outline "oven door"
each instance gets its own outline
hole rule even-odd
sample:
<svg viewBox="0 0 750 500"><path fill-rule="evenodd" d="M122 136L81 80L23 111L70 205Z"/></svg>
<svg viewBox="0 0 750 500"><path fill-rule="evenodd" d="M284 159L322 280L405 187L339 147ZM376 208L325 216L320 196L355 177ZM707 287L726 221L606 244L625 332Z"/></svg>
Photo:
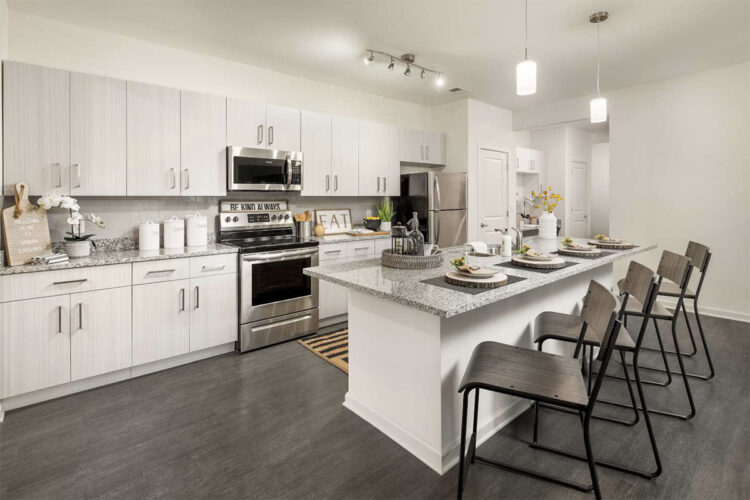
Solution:
<svg viewBox="0 0 750 500"><path fill-rule="evenodd" d="M227 147L227 190L232 191L292 191L301 189L301 153L284 151L236 147Z"/></svg>
<svg viewBox="0 0 750 500"><path fill-rule="evenodd" d="M241 324L306 310L318 307L318 281L304 274L303 268L318 266L318 249L315 247L248 254L242 255L240 298Z"/></svg>

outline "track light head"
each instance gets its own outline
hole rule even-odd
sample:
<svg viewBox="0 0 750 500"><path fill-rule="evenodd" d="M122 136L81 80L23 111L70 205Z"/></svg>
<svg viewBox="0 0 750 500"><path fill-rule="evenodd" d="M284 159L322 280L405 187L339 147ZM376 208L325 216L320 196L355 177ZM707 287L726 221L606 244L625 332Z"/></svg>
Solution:
<svg viewBox="0 0 750 500"><path fill-rule="evenodd" d="M425 80L426 78L426 71L423 69L422 69L420 74L420 78L421 80Z"/></svg>
<svg viewBox="0 0 750 500"><path fill-rule="evenodd" d="M368 65L375 60L374 56L373 51L370 51L370 54L364 58L364 64L367 65Z"/></svg>
<svg viewBox="0 0 750 500"><path fill-rule="evenodd" d="M388 69L392 71L393 70L395 65L394 64L394 60L392 56L390 59L390 63L387 67Z"/></svg>
<svg viewBox="0 0 750 500"><path fill-rule="evenodd" d="M405 71L404 70L404 75L408 77L411 73L410 65L407 64L407 67Z"/></svg>

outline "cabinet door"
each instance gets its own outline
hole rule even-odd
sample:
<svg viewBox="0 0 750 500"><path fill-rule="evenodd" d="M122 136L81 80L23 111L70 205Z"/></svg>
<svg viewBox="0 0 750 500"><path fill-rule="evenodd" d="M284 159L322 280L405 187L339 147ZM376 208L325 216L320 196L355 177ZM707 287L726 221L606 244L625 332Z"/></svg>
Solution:
<svg viewBox="0 0 750 500"><path fill-rule="evenodd" d="M516 150L516 166L518 171L525 172L530 172L531 171L532 150L527 148L518 147Z"/></svg>
<svg viewBox="0 0 750 500"><path fill-rule="evenodd" d="M415 163L423 163L426 159L423 137L423 131L412 129L401 128L399 132L399 158L400 162Z"/></svg>
<svg viewBox="0 0 750 500"><path fill-rule="evenodd" d="M531 171L538 172L543 174L546 173L546 158L545 151L539 150L531 150Z"/></svg>
<svg viewBox="0 0 750 500"><path fill-rule="evenodd" d="M189 289L190 284L189 279L143 285L133 286L133 365L137 365L186 353L189 351L190 334Z"/></svg>
<svg viewBox="0 0 750 500"><path fill-rule="evenodd" d="M123 287L75 294L70 295L70 319L71 345L70 356L72 381L126 368L131 366L132 342L131 320L132 316L131 301L131 287Z"/></svg>
<svg viewBox="0 0 750 500"><path fill-rule="evenodd" d="M388 196L400 196L400 163L398 158L399 154L399 144L398 127L387 125L383 125L381 148L382 152L381 161L379 166L382 179L382 189L381 194Z"/></svg>
<svg viewBox="0 0 750 500"><path fill-rule="evenodd" d="M69 294L52 297L18 301L0 304L0 399L49 387L71 381L70 365Z"/></svg>
<svg viewBox="0 0 750 500"><path fill-rule="evenodd" d="M359 121L359 149L358 154L359 162L359 190L358 194L361 196L379 196L384 195L382 173L385 153L383 150L383 145L385 141L385 125L364 121Z"/></svg>
<svg viewBox="0 0 750 500"><path fill-rule="evenodd" d="M319 318L322 319L346 314L348 310L348 293L345 287L321 280L319 280ZM334 260L322 261L318 264L322 267L347 262L347 259L332 259Z"/></svg>
<svg viewBox="0 0 750 500"><path fill-rule="evenodd" d="M357 196L359 192L359 162L358 153L359 147L358 143L359 129L358 121L354 119L335 116L332 119L332 194L336 196Z"/></svg>
<svg viewBox="0 0 750 500"><path fill-rule="evenodd" d="M437 132L424 131L424 157L425 163L440 165L445 165L445 134Z"/></svg>
<svg viewBox="0 0 750 500"><path fill-rule="evenodd" d="M390 249L391 247L391 239L389 238L374 239L374 257L380 257L383 250Z"/></svg>
<svg viewBox="0 0 750 500"><path fill-rule="evenodd" d="M238 337L238 308L237 293L238 279L236 274L224 274L190 279L190 351L195 351L218 345L236 341Z"/></svg>
<svg viewBox="0 0 750 500"><path fill-rule="evenodd" d="M226 149L227 135L226 98L192 92L181 91L181 134L180 138L181 150L181 194L192 196L226 196Z"/></svg>
<svg viewBox="0 0 750 500"><path fill-rule="evenodd" d="M179 196L180 189L180 90L133 82L127 82L127 195L156 196Z"/></svg>
<svg viewBox="0 0 750 500"><path fill-rule="evenodd" d="M267 138L266 142L269 149L289 151L300 151L301 118L299 109L267 104L266 111Z"/></svg>
<svg viewBox="0 0 750 500"><path fill-rule="evenodd" d="M72 195L125 196L126 192L126 81L73 72L70 76L70 191Z"/></svg>
<svg viewBox="0 0 750 500"><path fill-rule="evenodd" d="M333 190L333 181L331 173L332 151L332 119L330 114L302 111L301 151L303 152L303 189L301 194L307 196L318 196L331 194Z"/></svg>
<svg viewBox="0 0 750 500"><path fill-rule="evenodd" d="M227 101L227 146L232 146L254 148L266 148L266 104L230 97Z"/></svg>
<svg viewBox="0 0 750 500"><path fill-rule="evenodd" d="M20 182L28 183L30 196L52 193L69 194L70 127L69 104L70 100L69 85L69 72L14 62L3 62L3 113L5 182L4 189L6 194L11 194L13 184Z"/></svg>

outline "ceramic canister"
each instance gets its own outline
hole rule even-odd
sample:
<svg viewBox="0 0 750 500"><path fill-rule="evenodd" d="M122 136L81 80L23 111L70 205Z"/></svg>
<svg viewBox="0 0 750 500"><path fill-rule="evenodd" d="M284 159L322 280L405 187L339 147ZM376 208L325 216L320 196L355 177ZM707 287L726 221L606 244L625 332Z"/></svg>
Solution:
<svg viewBox="0 0 750 500"><path fill-rule="evenodd" d="M139 225L139 250L158 250L160 242L160 225L152 220L148 220Z"/></svg>
<svg viewBox="0 0 750 500"><path fill-rule="evenodd" d="M198 213L194 214L186 215L187 235L187 247L193 247L206 246L208 242L208 232L207 217Z"/></svg>
<svg viewBox="0 0 750 500"><path fill-rule="evenodd" d="M185 245L185 228L184 221L173 215L171 218L163 222L164 238L164 248L167 249L183 248Z"/></svg>

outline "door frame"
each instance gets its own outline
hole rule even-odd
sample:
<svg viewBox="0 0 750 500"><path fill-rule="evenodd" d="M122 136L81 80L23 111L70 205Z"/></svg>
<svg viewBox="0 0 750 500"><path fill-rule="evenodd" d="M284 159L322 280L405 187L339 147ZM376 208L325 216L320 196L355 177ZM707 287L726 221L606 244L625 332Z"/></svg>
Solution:
<svg viewBox="0 0 750 500"><path fill-rule="evenodd" d="M474 172L475 178L473 184L476 184L478 180L482 151L486 151L505 154L507 159L506 164L506 198L506 232L511 226L515 226L510 222L515 219L515 202L511 204L510 197L510 193L516 191L511 189L511 176L510 171L511 153L509 148L484 147L480 145L477 149L476 163ZM480 186L476 185L476 214L472 215L473 225L473 234L468 235L470 239L478 238L481 221L477 218L480 214ZM515 184L515 177L512 182Z"/></svg>

